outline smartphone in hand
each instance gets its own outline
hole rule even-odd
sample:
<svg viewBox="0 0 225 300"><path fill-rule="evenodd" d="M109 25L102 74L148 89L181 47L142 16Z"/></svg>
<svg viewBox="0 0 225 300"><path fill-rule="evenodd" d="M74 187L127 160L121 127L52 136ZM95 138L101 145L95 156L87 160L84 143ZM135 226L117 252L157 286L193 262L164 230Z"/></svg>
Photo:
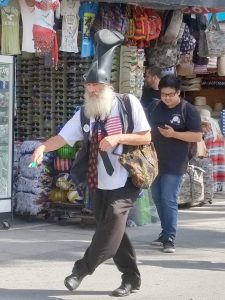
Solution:
<svg viewBox="0 0 225 300"><path fill-rule="evenodd" d="M167 129L166 125L164 124L163 124L159 126L159 128L166 129Z"/></svg>

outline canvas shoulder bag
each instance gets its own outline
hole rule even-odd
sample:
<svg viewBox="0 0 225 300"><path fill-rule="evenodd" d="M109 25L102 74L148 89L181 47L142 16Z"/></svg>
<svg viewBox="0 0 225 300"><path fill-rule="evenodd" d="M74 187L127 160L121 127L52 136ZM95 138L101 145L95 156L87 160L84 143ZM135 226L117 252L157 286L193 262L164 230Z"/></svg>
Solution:
<svg viewBox="0 0 225 300"><path fill-rule="evenodd" d="M116 148L113 152L114 154L119 156L119 161L122 166L127 170L131 178L133 183L136 187L144 189L148 189L158 174L158 161L156 152L152 141L149 145L133 146L124 146L124 151L120 156L116 152ZM127 119L123 121L124 127L124 132L129 133L133 133L134 126L132 116L132 110L130 100L128 95L124 95L117 98L120 100L120 111L121 119Z"/></svg>

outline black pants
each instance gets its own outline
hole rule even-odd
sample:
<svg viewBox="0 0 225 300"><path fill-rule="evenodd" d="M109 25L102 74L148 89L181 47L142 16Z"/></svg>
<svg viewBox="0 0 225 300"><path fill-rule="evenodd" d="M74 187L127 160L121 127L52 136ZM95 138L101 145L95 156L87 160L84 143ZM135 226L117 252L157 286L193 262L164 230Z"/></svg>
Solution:
<svg viewBox="0 0 225 300"><path fill-rule="evenodd" d="M90 245L86 251L83 258L75 262L73 271L75 271L82 277L93 273L96 267L108 259L112 257L120 272L122 272L122 281L131 283L136 286L140 286L140 274L136 262L136 255L132 245L125 231L128 214L139 194L140 190L134 186L128 178L126 185L122 188L114 190L96 190L93 196L94 209L97 223L97 227Z"/></svg>

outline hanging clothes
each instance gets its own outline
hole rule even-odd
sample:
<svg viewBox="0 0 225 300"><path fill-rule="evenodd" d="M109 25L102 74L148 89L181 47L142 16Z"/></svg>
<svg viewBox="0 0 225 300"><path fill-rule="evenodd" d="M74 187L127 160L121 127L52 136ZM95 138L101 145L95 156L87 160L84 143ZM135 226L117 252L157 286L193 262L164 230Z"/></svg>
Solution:
<svg viewBox="0 0 225 300"><path fill-rule="evenodd" d="M12 0L8 6L7 7L1 8L2 30L1 35L1 54L12 55L16 55L21 53L20 49L19 32L19 6L17 2L18 1Z"/></svg>
<svg viewBox="0 0 225 300"><path fill-rule="evenodd" d="M22 51L33 53L35 52L34 46L33 35L32 30L34 22L35 10L34 5L33 7L28 6L26 0L19 0L20 7L22 19L23 27L22 49Z"/></svg>
<svg viewBox="0 0 225 300"><path fill-rule="evenodd" d="M35 16L33 28L33 32L34 46L37 54L40 56L49 55L47 54L52 53L52 59L55 65L59 64L58 63L58 51L57 36L55 30L53 29L54 23L54 14L56 10L56 17L60 17L60 5L59 0L49 0L45 1L35 0Z"/></svg>
<svg viewBox="0 0 225 300"><path fill-rule="evenodd" d="M88 1L90 2L83 2L80 7L79 14L81 20L82 36L82 42L81 57L83 58L92 56L93 58L94 54L94 41L93 37L91 33L91 28L96 16L98 12L99 7L97 3L95 3Z"/></svg>
<svg viewBox="0 0 225 300"><path fill-rule="evenodd" d="M213 171L214 187L214 191L216 192L220 192L225 191L225 165L224 144L224 140L222 137L215 139L214 140L213 133L209 132L205 135L204 140L206 145L209 153L209 156L213 163Z"/></svg>
<svg viewBox="0 0 225 300"><path fill-rule="evenodd" d="M63 16L62 31L62 40L60 49L61 51L78 53L79 52L77 44L78 33L79 23L79 15L80 1L72 0L62 0L61 5L61 15Z"/></svg>

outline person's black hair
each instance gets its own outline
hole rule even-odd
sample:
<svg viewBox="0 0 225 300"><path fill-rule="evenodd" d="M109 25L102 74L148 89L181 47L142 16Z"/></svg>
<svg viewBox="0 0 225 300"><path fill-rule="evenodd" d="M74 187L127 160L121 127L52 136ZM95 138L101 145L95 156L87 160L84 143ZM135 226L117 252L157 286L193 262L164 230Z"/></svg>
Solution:
<svg viewBox="0 0 225 300"><path fill-rule="evenodd" d="M181 82L179 78L178 78L174 75L168 74L161 78L160 82L159 83L159 90L161 90L163 88L167 88L167 87L175 89L176 91L180 90L181 86Z"/></svg>
<svg viewBox="0 0 225 300"><path fill-rule="evenodd" d="M150 74L152 76L156 76L160 79L162 78L163 74L161 68L153 66L154 67L147 67L145 71L145 74Z"/></svg>

